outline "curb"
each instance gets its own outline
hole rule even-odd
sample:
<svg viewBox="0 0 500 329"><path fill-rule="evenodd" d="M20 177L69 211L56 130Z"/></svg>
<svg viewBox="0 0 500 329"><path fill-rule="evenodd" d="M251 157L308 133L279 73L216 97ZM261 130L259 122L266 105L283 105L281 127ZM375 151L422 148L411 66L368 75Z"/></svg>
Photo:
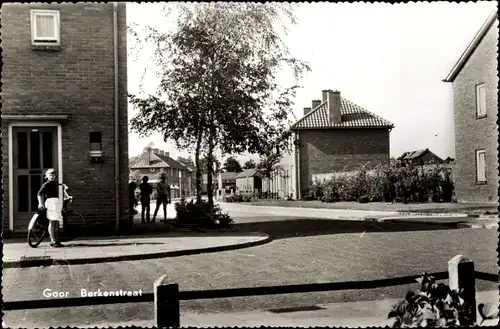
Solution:
<svg viewBox="0 0 500 329"><path fill-rule="evenodd" d="M498 223L473 223L465 222L463 223L457 223L457 228L473 228L490 229L497 228L499 227Z"/></svg>
<svg viewBox="0 0 500 329"><path fill-rule="evenodd" d="M262 239L255 241L229 245L204 248L186 250L170 251L148 254L120 255L91 258L69 259L53 259L49 257L45 257L40 259L32 259L24 261L3 261L3 268L20 268L46 266L69 265L77 265L101 263L152 259L157 258L175 257L195 255L205 253L212 253L242 249L266 244L274 240L270 235L267 235Z"/></svg>
<svg viewBox="0 0 500 329"><path fill-rule="evenodd" d="M402 219L389 219L387 220L378 220L378 222L384 223L405 224L416 224L434 226L438 226L456 228L461 228L458 226L462 224L466 225L470 223L466 222L467 221L461 222L450 222L446 223L431 221L418 221L414 220L410 221ZM468 226L464 226L464 228L466 227Z"/></svg>
<svg viewBox="0 0 500 329"><path fill-rule="evenodd" d="M444 217L460 217L477 218L481 216L477 214L457 213L443 213L423 212L408 212L402 211L398 213L404 216L408 215L415 216L423 216Z"/></svg>
<svg viewBox="0 0 500 329"><path fill-rule="evenodd" d="M389 219L385 220L381 219L375 219L379 222L386 223L409 224L407 223L437 226L442 226L456 228L458 229L463 228L478 228L489 229L498 228L498 223L492 222L483 222L483 223L463 221L449 222L447 223L431 221L414 221L416 220L409 221L402 219ZM473 217L476 218L478 217Z"/></svg>

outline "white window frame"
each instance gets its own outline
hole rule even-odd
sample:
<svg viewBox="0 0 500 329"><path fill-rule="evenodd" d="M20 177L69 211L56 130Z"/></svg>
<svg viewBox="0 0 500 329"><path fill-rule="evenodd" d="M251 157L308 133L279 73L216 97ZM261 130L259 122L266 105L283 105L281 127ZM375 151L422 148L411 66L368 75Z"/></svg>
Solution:
<svg viewBox="0 0 500 329"><path fill-rule="evenodd" d="M33 45L60 45L60 17L59 10L32 9L30 13L31 17L31 41ZM34 34L36 34L36 21L35 17L40 14L41 15L52 15L54 18L54 25L55 37L51 38L43 37L38 37Z"/></svg>
<svg viewBox="0 0 500 329"><path fill-rule="evenodd" d="M486 153L484 149L480 149L482 150L476 150L476 181L479 183L484 183L487 181L486 178ZM480 160L481 154L483 157L483 168L481 173L480 163Z"/></svg>
<svg viewBox="0 0 500 329"><path fill-rule="evenodd" d="M487 115L486 104L486 87L485 83L481 83L476 85L476 116L479 117L484 117Z"/></svg>

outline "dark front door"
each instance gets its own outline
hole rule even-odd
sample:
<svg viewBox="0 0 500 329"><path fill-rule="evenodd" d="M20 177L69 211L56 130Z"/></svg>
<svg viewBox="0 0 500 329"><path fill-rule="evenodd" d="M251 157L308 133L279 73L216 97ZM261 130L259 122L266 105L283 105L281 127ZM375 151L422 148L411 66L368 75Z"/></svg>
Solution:
<svg viewBox="0 0 500 329"><path fill-rule="evenodd" d="M44 174L47 169L52 168L56 169L57 174L57 127L13 127L13 180L14 194L13 198L14 216L14 231L25 231L32 215L37 209L38 204L37 193L43 183Z"/></svg>

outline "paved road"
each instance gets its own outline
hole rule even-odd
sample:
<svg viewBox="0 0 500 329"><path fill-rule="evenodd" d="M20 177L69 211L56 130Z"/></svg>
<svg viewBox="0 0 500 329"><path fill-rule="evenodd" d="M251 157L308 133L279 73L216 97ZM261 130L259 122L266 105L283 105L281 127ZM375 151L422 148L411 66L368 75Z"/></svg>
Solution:
<svg viewBox="0 0 500 329"><path fill-rule="evenodd" d="M219 203L223 211L226 212L235 219L260 216L274 216L304 218L338 219L348 219L372 217L378 217L395 216L399 214L396 212L385 211L357 210L325 209L299 208L273 207L266 207L254 206L236 203ZM167 206L167 218L175 218L176 214L174 205L175 201ZM151 202L151 217L153 214L156 206L156 202ZM162 207L158 212L158 218L163 218ZM138 211L142 210L140 204L137 209ZM138 214L136 218L140 218L140 214ZM247 222L239 220L238 222Z"/></svg>
<svg viewBox="0 0 500 329"><path fill-rule="evenodd" d="M430 272L446 271L448 260L456 254L466 255L475 261L477 270L492 273L497 273L497 231L484 229L462 229L456 230L373 232L356 232L337 234L319 234L307 236L280 238L269 244L242 250L174 258L100 264L43 268L3 269L3 296L5 301L43 299L42 292L45 288L68 292L69 297L79 296L80 289L122 290L140 290L152 293L153 281L165 273L184 290L258 286L376 279L418 274L426 270ZM373 290L284 295L182 302L181 312L237 312L347 301L385 299L403 296L409 286L400 286ZM6 311L5 320L10 326L75 326L95 323L131 321L147 321L153 318L152 303L143 303L48 310ZM497 290L497 284L477 281L477 290Z"/></svg>

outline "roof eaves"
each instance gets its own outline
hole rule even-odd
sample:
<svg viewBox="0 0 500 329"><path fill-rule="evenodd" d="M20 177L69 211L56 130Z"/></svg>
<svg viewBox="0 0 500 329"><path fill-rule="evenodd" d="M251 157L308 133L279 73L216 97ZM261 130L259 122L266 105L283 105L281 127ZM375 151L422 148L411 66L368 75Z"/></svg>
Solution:
<svg viewBox="0 0 500 329"><path fill-rule="evenodd" d="M388 125L366 126L362 125L364 126L359 125L361 126L346 126L332 127L328 126L316 127L298 127L293 129L296 130L309 130L326 129L330 129L328 130L335 129L392 129L396 126L392 125Z"/></svg>
<svg viewBox="0 0 500 329"><path fill-rule="evenodd" d="M497 18L497 8L495 8L490 15L468 46L463 53L446 78L441 81L446 82L453 82L462 69L482 40L487 33L491 26Z"/></svg>
<svg viewBox="0 0 500 329"><path fill-rule="evenodd" d="M394 124L380 116L370 111L347 99L345 99L343 100L359 108L363 111L373 116L383 122L388 123L385 125L381 125L385 127L386 126L392 128L394 128Z"/></svg>
<svg viewBox="0 0 500 329"><path fill-rule="evenodd" d="M324 106L327 102L328 101L324 101L318 106L314 109L313 109L307 114L300 119L294 124L292 125L290 129L292 130L296 130L297 128L296 126L301 122L311 115L316 112Z"/></svg>

